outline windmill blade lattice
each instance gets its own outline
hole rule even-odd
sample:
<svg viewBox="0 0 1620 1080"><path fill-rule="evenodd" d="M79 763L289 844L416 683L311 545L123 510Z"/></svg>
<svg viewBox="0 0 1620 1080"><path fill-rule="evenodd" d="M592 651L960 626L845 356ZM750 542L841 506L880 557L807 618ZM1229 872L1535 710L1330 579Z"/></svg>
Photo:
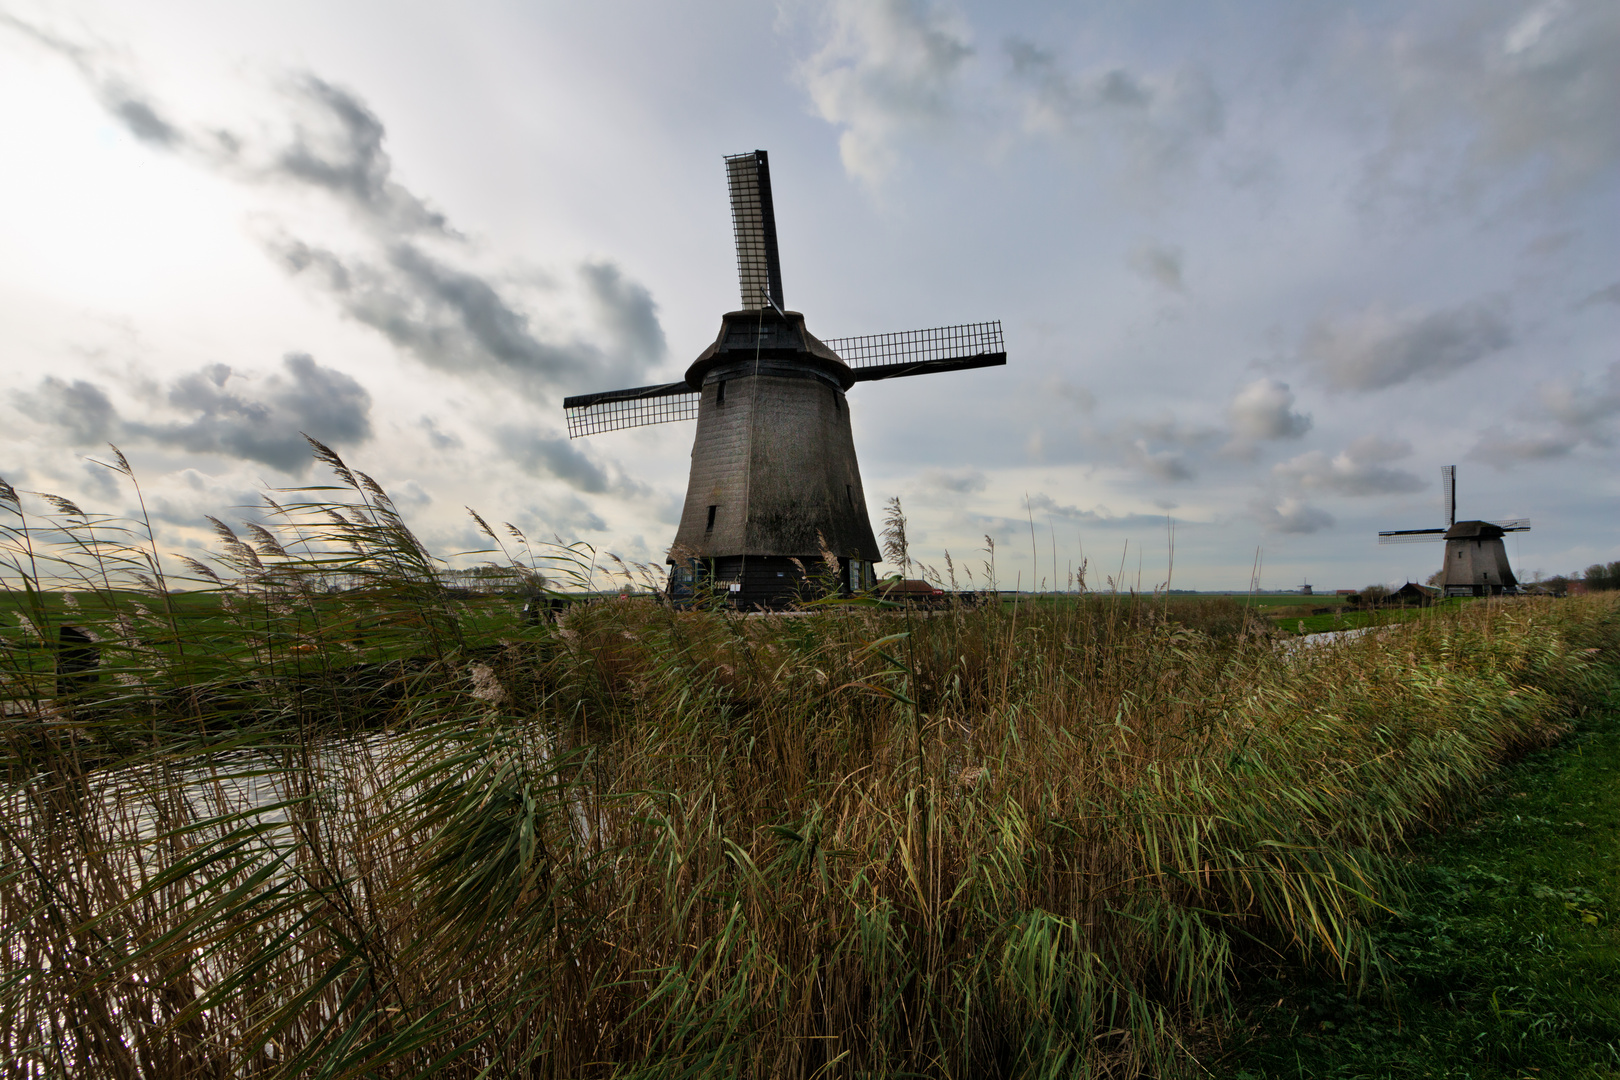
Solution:
<svg viewBox="0 0 1620 1080"><path fill-rule="evenodd" d="M1444 539L1447 529L1442 528L1433 529L1382 531L1378 533L1378 544L1410 543L1439 541Z"/></svg>
<svg viewBox="0 0 1620 1080"><path fill-rule="evenodd" d="M767 152L758 149L751 153L725 157L732 212L742 306L746 310L756 310L773 303L778 310L785 308Z"/></svg>
<svg viewBox="0 0 1620 1080"><path fill-rule="evenodd" d="M1000 320L920 330L832 339L823 342L852 369L856 382L1004 365L1007 359Z"/></svg>
<svg viewBox="0 0 1620 1080"><path fill-rule="evenodd" d="M701 395L685 382L677 382L568 397L563 402L570 438L654 424L695 419L698 415Z"/></svg>

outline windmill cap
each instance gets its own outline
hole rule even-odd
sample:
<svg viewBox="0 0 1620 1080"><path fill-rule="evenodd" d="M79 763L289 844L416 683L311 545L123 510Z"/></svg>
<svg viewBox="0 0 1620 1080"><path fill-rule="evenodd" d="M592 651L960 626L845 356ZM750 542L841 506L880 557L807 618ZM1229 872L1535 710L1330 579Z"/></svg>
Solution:
<svg viewBox="0 0 1620 1080"><path fill-rule="evenodd" d="M713 343L701 353L686 372L685 381L693 390L700 390L710 373L718 369L736 367L739 375L752 372L747 367L758 361L765 366L758 371L763 375L795 374L821 378L846 390L855 382L854 373L842 359L805 328L803 315L795 310L779 313L772 309L732 311L724 315L719 333Z"/></svg>
<svg viewBox="0 0 1620 1080"><path fill-rule="evenodd" d="M1458 522L1446 531L1444 538L1448 540L1453 539L1497 539L1505 536L1505 530L1499 526L1486 521L1473 520Z"/></svg>

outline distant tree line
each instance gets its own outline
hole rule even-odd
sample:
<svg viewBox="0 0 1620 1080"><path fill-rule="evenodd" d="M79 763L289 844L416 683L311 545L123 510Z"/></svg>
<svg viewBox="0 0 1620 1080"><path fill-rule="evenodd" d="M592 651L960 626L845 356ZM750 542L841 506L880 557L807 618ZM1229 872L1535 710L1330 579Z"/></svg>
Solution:
<svg viewBox="0 0 1620 1080"><path fill-rule="evenodd" d="M1573 573L1569 575L1560 575L1542 580L1540 584L1557 591L1564 591L1572 582L1583 582L1588 591L1604 591L1620 589L1620 560L1606 564L1592 564L1582 573Z"/></svg>

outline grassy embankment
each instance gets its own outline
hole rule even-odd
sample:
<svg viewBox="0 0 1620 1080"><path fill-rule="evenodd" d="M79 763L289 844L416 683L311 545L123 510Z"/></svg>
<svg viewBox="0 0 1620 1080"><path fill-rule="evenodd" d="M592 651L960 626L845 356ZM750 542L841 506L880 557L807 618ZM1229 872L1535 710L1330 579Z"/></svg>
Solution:
<svg viewBox="0 0 1620 1080"><path fill-rule="evenodd" d="M1392 996L1357 999L1341 986L1287 967L1252 977L1241 1007L1241 1034L1216 1073L1231 1080L1308 1077L1509 1080L1529 1076L1581 1080L1620 1076L1620 744L1620 700L1611 700L1610 711L1595 715L1572 737L1498 774L1477 815L1415 845L1409 868L1411 883L1399 916L1386 916L1372 926L1378 945L1389 957L1394 983Z"/></svg>
<svg viewBox="0 0 1620 1080"><path fill-rule="evenodd" d="M429 561L378 488L333 460L350 498L281 508L245 540L223 532L214 605L177 600L158 578L151 549L65 506L41 530L3 490L9 587L27 619L7 618L6 812L0 822L0 914L11 950L0 990L0 1070L19 1075L443 1074L894 1076L1170 1075L1211 1054L1238 975L1287 960L1357 990L1383 984L1373 921L1402 902L1401 854L1410 836L1463 809L1503 761L1556 740L1609 690L1616 667L1620 614L1607 599L1472 605L1333 648L1289 653L1237 606L1101 597L1063 606L961 609L924 619L850 604L783 621L610 600L574 609L560 626L507 625L428 584ZM101 678L61 695L43 663L52 620L41 585L72 577L76 622L101 639ZM369 576L370 587L334 598L312 584L333 567Z"/></svg>

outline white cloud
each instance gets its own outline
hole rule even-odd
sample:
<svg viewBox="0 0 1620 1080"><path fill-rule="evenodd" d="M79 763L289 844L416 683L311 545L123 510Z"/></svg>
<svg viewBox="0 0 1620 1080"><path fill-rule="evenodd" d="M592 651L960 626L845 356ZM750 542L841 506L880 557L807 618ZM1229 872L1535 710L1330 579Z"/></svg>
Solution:
<svg viewBox="0 0 1620 1080"><path fill-rule="evenodd" d="M1227 414L1236 441L1241 443L1302 437L1312 426L1312 417L1294 410L1295 396L1287 384L1268 377L1261 377L1241 387L1228 405Z"/></svg>
<svg viewBox="0 0 1620 1080"><path fill-rule="evenodd" d="M1331 514L1319 508L1311 506L1294 497L1284 497L1276 500L1259 498L1250 503L1251 513L1269 531L1287 534L1310 534L1332 526L1336 520Z"/></svg>
<svg viewBox="0 0 1620 1080"><path fill-rule="evenodd" d="M1032 132L1055 135L1094 148L1118 153L1130 179L1151 182L1168 173L1185 168L1224 130L1224 104L1207 72L1190 64L1171 74L1137 71L1121 65L1104 65L1081 71L1068 70L1054 53L1026 39L1009 39L1006 48L1016 83L1025 91L1023 106L1026 128Z"/></svg>
<svg viewBox="0 0 1620 1080"><path fill-rule="evenodd" d="M1310 451L1273 467L1273 477L1288 490L1354 496L1384 495L1421 490L1426 485L1409 471L1390 468L1384 463L1410 455L1411 445L1405 441L1367 435L1331 458L1322 451Z"/></svg>
<svg viewBox="0 0 1620 1080"><path fill-rule="evenodd" d="M828 8L824 44L800 67L799 76L819 117L842 129L838 146L847 173L875 185L887 176L897 161L896 142L911 132L937 127L951 118L956 108L957 83L962 67L973 53L964 21L941 5L922 0L835 0Z"/></svg>

